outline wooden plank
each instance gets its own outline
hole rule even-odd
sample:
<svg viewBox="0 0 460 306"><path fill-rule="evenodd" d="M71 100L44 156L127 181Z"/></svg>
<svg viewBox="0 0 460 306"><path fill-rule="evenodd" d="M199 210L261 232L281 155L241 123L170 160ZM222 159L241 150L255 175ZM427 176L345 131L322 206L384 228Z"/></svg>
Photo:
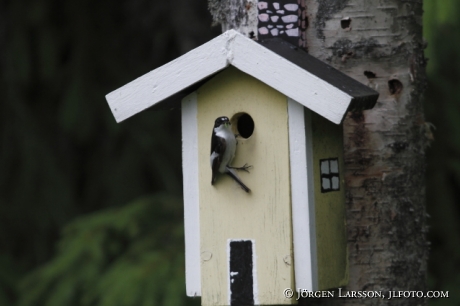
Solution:
<svg viewBox="0 0 460 306"><path fill-rule="evenodd" d="M198 90L198 115L199 179L202 269L202 305L228 305L228 291L227 240L253 240L257 257L257 268L254 278L257 283L256 304L291 304L296 300L285 299L282 293L285 288L294 288L294 278L292 240L292 222L290 200L289 151L288 134L287 98L283 95L259 81L233 67L229 67L219 74ZM253 166L248 173L241 171L237 173L243 182L251 189L251 193L247 193L227 175L219 175L214 186L210 184L211 174L209 155L212 128L217 117L224 115L230 117L243 111L251 116L254 122L253 135L246 139L238 138L237 152L233 165L241 166L247 163Z"/></svg>
<svg viewBox="0 0 460 306"><path fill-rule="evenodd" d="M140 77L105 96L107 100L114 116L117 122L120 122L143 110L152 106L209 76L228 66L227 57L227 50L224 48L228 40L229 34L222 34L214 39L194 49L182 56Z"/></svg>
<svg viewBox="0 0 460 306"><path fill-rule="evenodd" d="M183 179L184 207L184 219L186 258L186 294L191 297L201 296L200 240L199 211L198 159L197 132L197 95L195 92L182 99L182 141L183 149L182 153Z"/></svg>
<svg viewBox="0 0 460 306"><path fill-rule="evenodd" d="M352 100L351 96L314 75L308 71L291 62L261 45L253 42L248 43L248 38L240 35L235 37L233 45L233 56L232 65L244 72L254 77L287 96L319 114L331 121L337 124L341 122Z"/></svg>
<svg viewBox="0 0 460 306"><path fill-rule="evenodd" d="M304 116L304 107L292 99L288 99L289 134L290 169L293 230L295 281L295 287L313 291L318 289L318 281L316 239L315 208L314 195L313 168L313 157L311 125L309 110Z"/></svg>
<svg viewBox="0 0 460 306"><path fill-rule="evenodd" d="M313 158L315 201L315 216L317 239L318 290L341 287L347 285L349 276L348 269L348 257L346 224L345 187L344 167L343 150L343 131L342 126L335 125L316 114L312 113L311 119L313 142ZM338 160L339 179L341 188L335 191L322 192L321 160Z"/></svg>

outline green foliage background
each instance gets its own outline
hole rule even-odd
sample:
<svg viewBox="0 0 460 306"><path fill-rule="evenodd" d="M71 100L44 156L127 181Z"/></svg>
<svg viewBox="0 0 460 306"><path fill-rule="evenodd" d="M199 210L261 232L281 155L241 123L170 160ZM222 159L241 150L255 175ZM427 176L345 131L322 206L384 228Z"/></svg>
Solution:
<svg viewBox="0 0 460 306"><path fill-rule="evenodd" d="M65 227L55 256L51 261L28 274L20 283L19 291L22 293L18 305L87 305L113 306L118 305L183 305L186 301L184 283L184 268L183 227L181 222L170 222L174 220L180 220L183 215L180 197L175 196L156 195L134 201L121 207L91 214L75 220ZM195 304L199 305L198 299Z"/></svg>
<svg viewBox="0 0 460 306"><path fill-rule="evenodd" d="M185 298L182 207L180 111L145 111L122 124L116 124L104 99L105 94L209 40L221 31L212 27L206 1L171 0L165 1L15 0L0 1L0 305L198 305L200 300ZM426 118L436 126L433 145L428 150L427 186L432 248L429 266L429 285L432 290L450 290L450 299L429 301L433 305L460 305L460 208L460 93L457 89L460 76L459 38L460 22L460 0L425 0L425 36L428 42L428 89L426 95Z"/></svg>
<svg viewBox="0 0 460 306"><path fill-rule="evenodd" d="M427 173L427 209L429 214L431 248L429 266L429 287L434 290L449 290L450 299L430 300L430 305L460 305L460 166L460 93L459 89L460 75L460 58L458 50L460 50L460 1L454 0L424 0L424 34L428 42L426 55L429 59L427 68L428 76L428 87L425 100L426 120L434 124L435 128L433 145L427 151L428 162Z"/></svg>
<svg viewBox="0 0 460 306"><path fill-rule="evenodd" d="M179 305L200 302L185 298L181 158L180 111L146 111L120 125L116 123L105 100L107 93L209 40L220 32L218 28L212 28L206 1L144 1L41 0L37 1L7 0L0 3L0 305Z"/></svg>

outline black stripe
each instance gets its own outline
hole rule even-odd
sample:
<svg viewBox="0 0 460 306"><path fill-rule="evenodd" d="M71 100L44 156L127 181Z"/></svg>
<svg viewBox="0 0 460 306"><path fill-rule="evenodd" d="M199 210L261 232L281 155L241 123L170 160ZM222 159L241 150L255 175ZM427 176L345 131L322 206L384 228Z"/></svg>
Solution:
<svg viewBox="0 0 460 306"><path fill-rule="evenodd" d="M248 240L244 240L240 241L231 241L230 244L230 283L231 305L254 305L253 286L253 258L252 241Z"/></svg>

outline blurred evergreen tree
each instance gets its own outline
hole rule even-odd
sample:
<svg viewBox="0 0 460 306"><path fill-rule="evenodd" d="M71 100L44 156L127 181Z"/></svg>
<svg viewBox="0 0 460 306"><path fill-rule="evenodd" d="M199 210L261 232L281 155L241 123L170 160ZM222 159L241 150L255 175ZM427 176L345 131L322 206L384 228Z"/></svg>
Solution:
<svg viewBox="0 0 460 306"><path fill-rule="evenodd" d="M460 42L458 33L460 32L460 1L454 0L424 0L424 34L428 42L426 55L429 59L427 68L428 76L428 84L426 101L425 105L427 121L432 122L436 128L434 135L434 141L431 147L427 152L428 163L427 174L427 209L431 217L430 239L432 243L429 265L429 284L431 290L449 290L449 299L430 300L430 305L460 305L460 299L460 234L460 143L460 93L458 89L460 77Z"/></svg>
<svg viewBox="0 0 460 306"><path fill-rule="evenodd" d="M107 210L79 218L66 226L59 244L58 254L48 263L27 276L22 283L20 299L18 305L24 306L55 305L76 305L122 306L129 305L169 305L173 306L189 304L200 305L200 299L190 299L185 296L183 225L181 221L183 217L182 200L178 197L156 195L144 198L119 208Z"/></svg>
<svg viewBox="0 0 460 306"><path fill-rule="evenodd" d="M112 90L192 49L219 34L219 29L211 28L211 18L207 11L206 1L194 3L183 0L161 1L132 0L128 1L52 0L27 1L23 0L6 0L0 2L0 241L0 305L11 305L20 294L22 304L35 299L40 294L44 301L59 300L57 292L45 294L45 285L63 293L81 280L62 276L66 271L64 249L60 249L57 257L26 279L37 281L35 289L30 280L19 293L17 285L22 275L51 259L55 252L54 247L62 228L77 217L99 211L102 217L106 208L109 215L112 207L125 207L129 211L130 202L145 195L163 192L181 196L181 147L179 111L144 112L118 126L115 121L105 100L105 95ZM147 258L139 255L139 264L154 263L161 267L169 262L163 253ZM73 237L67 230L61 243L77 249L78 242L67 242ZM162 212L149 211L152 224L165 217ZM54 287L50 284L53 275L65 280ZM101 257L90 265L108 265ZM87 261L73 267L84 271ZM179 268L183 269L179 258L173 257ZM181 224L182 218L169 220ZM182 205L176 201L170 205ZM184 256L181 250L177 255Z"/></svg>

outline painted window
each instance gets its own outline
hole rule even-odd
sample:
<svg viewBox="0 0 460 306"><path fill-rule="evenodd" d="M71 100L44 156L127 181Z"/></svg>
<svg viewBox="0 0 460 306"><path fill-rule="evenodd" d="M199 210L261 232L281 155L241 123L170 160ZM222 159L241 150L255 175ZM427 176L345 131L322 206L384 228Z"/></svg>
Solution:
<svg viewBox="0 0 460 306"><path fill-rule="evenodd" d="M321 185L321 192L323 193L340 190L340 182L339 173L338 158L333 158L329 159L324 159L320 160Z"/></svg>

